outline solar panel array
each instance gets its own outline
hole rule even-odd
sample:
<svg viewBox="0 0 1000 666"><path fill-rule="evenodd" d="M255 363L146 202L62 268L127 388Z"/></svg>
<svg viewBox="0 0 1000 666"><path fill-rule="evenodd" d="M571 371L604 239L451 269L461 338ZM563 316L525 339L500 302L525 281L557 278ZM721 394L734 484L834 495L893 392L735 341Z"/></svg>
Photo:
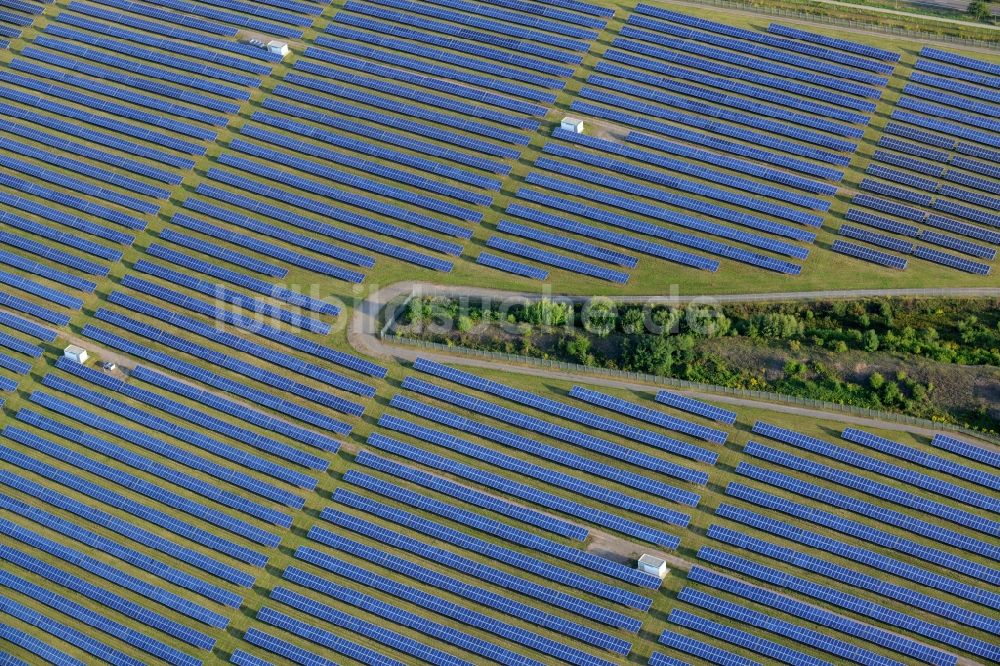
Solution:
<svg viewBox="0 0 1000 666"><path fill-rule="evenodd" d="M999 106L982 100L991 96L988 87L980 87L983 68L989 69L988 63L925 46L881 139L859 189L879 195L859 194L854 197L854 204L893 216L887 219L852 207L846 217L894 233L900 233L923 243L918 244L844 226L840 233L857 240L976 275L989 275L992 266L980 260L994 261L1000 236L988 227L1000 226L1000 219L994 212L1000 200L991 195L1000 192L1000 183L989 163L965 155L989 156L1000 140ZM886 253L866 249L853 255L886 265L903 266L905 259L878 256ZM922 226L899 223L894 217L916 222Z"/></svg>

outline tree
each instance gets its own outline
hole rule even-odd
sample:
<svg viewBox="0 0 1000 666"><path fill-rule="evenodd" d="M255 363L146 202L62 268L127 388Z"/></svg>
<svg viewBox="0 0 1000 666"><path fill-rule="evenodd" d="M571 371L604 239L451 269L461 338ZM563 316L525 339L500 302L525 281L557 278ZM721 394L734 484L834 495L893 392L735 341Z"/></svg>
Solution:
<svg viewBox="0 0 1000 666"><path fill-rule="evenodd" d="M873 372L869 377L868 381L869 385L873 390L877 391L882 388L885 383L884 377L881 373L877 372Z"/></svg>
<svg viewBox="0 0 1000 666"><path fill-rule="evenodd" d="M862 341L863 349L867 352L872 353L877 351L879 347L879 340L878 336L874 330L869 329L865 331L862 337Z"/></svg>
<svg viewBox="0 0 1000 666"><path fill-rule="evenodd" d="M617 312L614 302L607 298L597 297L587 303L582 313L584 326L586 330L600 337L607 337L615 328L617 317Z"/></svg>
<svg viewBox="0 0 1000 666"><path fill-rule="evenodd" d="M468 316L463 315L458 318L457 323L457 330L461 333L466 333L470 331L473 327L473 323L472 319Z"/></svg>
<svg viewBox="0 0 1000 666"><path fill-rule="evenodd" d="M578 363L584 365L591 365L593 362L593 358L590 353L591 343L589 337L584 334L579 333L562 339L564 353Z"/></svg>
<svg viewBox="0 0 1000 666"><path fill-rule="evenodd" d="M644 332L645 328L645 314L642 308L637 306L628 307L623 310L619 319L619 326L624 333L629 334L639 334Z"/></svg>
<svg viewBox="0 0 1000 666"><path fill-rule="evenodd" d="M631 336L623 357L628 368L635 371L655 375L666 376L670 375L674 362L675 347L671 338L661 336L640 335Z"/></svg>
<svg viewBox="0 0 1000 666"><path fill-rule="evenodd" d="M991 12L989 4L986 0L973 0L969 5L967 11L974 19L981 21L988 21L991 17Z"/></svg>

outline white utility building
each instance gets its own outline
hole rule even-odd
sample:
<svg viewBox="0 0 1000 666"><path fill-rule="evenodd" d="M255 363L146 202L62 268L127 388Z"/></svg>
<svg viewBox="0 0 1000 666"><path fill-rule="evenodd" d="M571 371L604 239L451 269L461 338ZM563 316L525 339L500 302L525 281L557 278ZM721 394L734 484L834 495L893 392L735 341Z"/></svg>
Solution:
<svg viewBox="0 0 1000 666"><path fill-rule="evenodd" d="M662 559L649 554L643 554L638 561L638 569L642 572L657 576L662 580L667 575L668 571L666 565L666 561Z"/></svg>
<svg viewBox="0 0 1000 666"><path fill-rule="evenodd" d="M267 50L272 53L277 54L283 57L287 56L291 52L287 44L288 43L273 40L267 43Z"/></svg>
<svg viewBox="0 0 1000 666"><path fill-rule="evenodd" d="M83 365L89 358L88 352L84 349L75 345L70 345L64 349L64 356L72 361Z"/></svg>
<svg viewBox="0 0 1000 666"><path fill-rule="evenodd" d="M584 124L582 120L570 117L564 117L561 122L561 129L578 134L582 134L584 131Z"/></svg>

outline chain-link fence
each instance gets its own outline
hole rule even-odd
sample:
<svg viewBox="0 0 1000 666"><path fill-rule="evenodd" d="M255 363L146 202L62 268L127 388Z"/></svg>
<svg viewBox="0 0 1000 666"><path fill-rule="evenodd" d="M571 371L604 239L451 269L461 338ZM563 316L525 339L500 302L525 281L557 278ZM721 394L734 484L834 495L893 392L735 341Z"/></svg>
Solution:
<svg viewBox="0 0 1000 666"><path fill-rule="evenodd" d="M491 360L547 368L570 373L599 375L616 379L737 397L757 401L809 407L824 411L837 412L878 420L944 431L960 432L999 443L1000 439L959 425L932 421L902 414L770 392L720 386L649 374L596 367L507 353L473 349L394 335L383 330L379 337L386 343L418 347L441 352L479 357Z"/></svg>
<svg viewBox="0 0 1000 666"><path fill-rule="evenodd" d="M996 48L1000 42L1000 31L996 40L987 40L967 38L900 27L833 17L784 8L763 6L749 2L743 2L739 0L698 0L703 4L752 12L770 16L791 18L816 23L899 36L919 40L933 40L947 42L965 46ZM917 14L910 16L893 14L889 16L903 20L934 20L934 17L923 17ZM857 9L864 10L864 6L859 4Z"/></svg>

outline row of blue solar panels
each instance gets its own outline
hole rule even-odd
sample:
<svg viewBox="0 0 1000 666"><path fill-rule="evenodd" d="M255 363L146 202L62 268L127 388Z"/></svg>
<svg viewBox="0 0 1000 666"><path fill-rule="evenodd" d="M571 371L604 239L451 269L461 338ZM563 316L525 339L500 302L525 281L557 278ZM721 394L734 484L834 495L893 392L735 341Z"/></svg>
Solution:
<svg viewBox="0 0 1000 666"><path fill-rule="evenodd" d="M889 584L877 577L858 574L856 570L835 565L791 549L775 545L740 532L713 525L709 529L709 537L765 556L774 561L793 565L810 572L820 572L827 577L839 581L846 581L858 588L879 593L888 598L901 599L918 609L945 617L967 615L966 621L976 615L954 605L929 596L916 593L906 587ZM909 616L909 624L919 625L918 632L935 638L946 644L958 647L988 658L997 653L998 648L985 641L973 638L959 631L919 620ZM992 621L980 614L979 619L988 625ZM905 618L908 614L898 613Z"/></svg>
<svg viewBox="0 0 1000 666"><path fill-rule="evenodd" d="M581 261L572 257L552 252L496 236L491 236L487 241L487 247L523 258L532 260L573 272L591 276L617 283L622 284L628 281L628 273L607 268Z"/></svg>
<svg viewBox="0 0 1000 666"><path fill-rule="evenodd" d="M723 503L716 509L716 516L745 525L757 531L763 532L830 553L921 585L944 591L957 597L990 607L995 608L1000 598L996 593L957 580L951 577L933 572L927 569L909 564L862 547L840 541L824 535L741 508ZM897 593L900 587L892 586ZM714 530L721 529L713 525Z"/></svg>
<svg viewBox="0 0 1000 666"><path fill-rule="evenodd" d="M490 585L504 588L593 620L606 626L622 628L632 633L639 631L642 622L624 614L497 568L489 564L470 559L442 548L429 548L419 535L411 536L398 533L354 515L327 508L320 513L320 518L339 528L335 533L313 525L309 532L309 538L330 546L342 547L344 530L350 531L378 542L424 558L438 565L460 572ZM607 640L592 635L591 630L583 640L590 643ZM578 629L564 626L565 630L579 633Z"/></svg>
<svg viewBox="0 0 1000 666"><path fill-rule="evenodd" d="M996 468L1000 468L1000 454L979 445L964 441L941 433L936 433L931 442L932 446L946 450L972 460L979 461Z"/></svg>
<svg viewBox="0 0 1000 666"><path fill-rule="evenodd" d="M867 247L837 239L831 245L832 251L851 256L883 266L901 270L906 268L907 264L907 260L897 256L871 249Z"/></svg>
<svg viewBox="0 0 1000 666"><path fill-rule="evenodd" d="M672 407L731 425L735 422L737 416L736 412L724 409L690 397L666 390L659 390L655 397L656 401Z"/></svg>
<svg viewBox="0 0 1000 666"><path fill-rule="evenodd" d="M767 29L771 33L808 42L820 44L832 48L888 62L899 62L900 54L863 44L823 35L781 25L773 22Z"/></svg>

